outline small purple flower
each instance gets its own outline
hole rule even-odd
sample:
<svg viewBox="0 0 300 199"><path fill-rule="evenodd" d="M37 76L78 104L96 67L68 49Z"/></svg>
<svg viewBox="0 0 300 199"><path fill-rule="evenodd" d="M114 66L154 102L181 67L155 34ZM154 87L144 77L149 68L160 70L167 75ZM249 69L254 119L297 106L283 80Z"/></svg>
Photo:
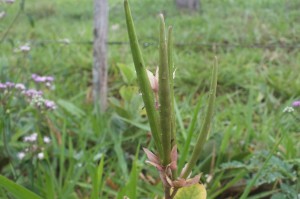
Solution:
<svg viewBox="0 0 300 199"><path fill-rule="evenodd" d="M292 104L293 107L299 107L300 105L300 101L294 101Z"/></svg>
<svg viewBox="0 0 300 199"><path fill-rule="evenodd" d="M50 82L49 83L53 81L54 81L54 77L50 76L40 76L36 74L32 74L31 76L34 81L38 83L39 83L43 82L42 83L46 82L46 83Z"/></svg>
<svg viewBox="0 0 300 199"><path fill-rule="evenodd" d="M40 82L45 82L46 80L47 79L43 76L39 76L34 80L39 83Z"/></svg>
<svg viewBox="0 0 300 199"><path fill-rule="evenodd" d="M49 100L45 100L44 104L46 108L52 110L56 109L56 105L55 102Z"/></svg>
<svg viewBox="0 0 300 199"><path fill-rule="evenodd" d="M11 82L7 82L4 84L8 87L6 88L12 88L16 85L15 84Z"/></svg>
<svg viewBox="0 0 300 199"><path fill-rule="evenodd" d="M26 91L25 90L24 94L29 97L38 96L40 96L44 93L42 91L38 91L33 89L30 89Z"/></svg>
<svg viewBox="0 0 300 199"><path fill-rule="evenodd" d="M47 82L53 82L54 81L54 77L50 76L47 76L45 77Z"/></svg>
<svg viewBox="0 0 300 199"><path fill-rule="evenodd" d="M33 74L31 75L32 79L34 79L39 76L37 74Z"/></svg>
<svg viewBox="0 0 300 199"><path fill-rule="evenodd" d="M7 88L6 84L0 83L0 89L6 89Z"/></svg>

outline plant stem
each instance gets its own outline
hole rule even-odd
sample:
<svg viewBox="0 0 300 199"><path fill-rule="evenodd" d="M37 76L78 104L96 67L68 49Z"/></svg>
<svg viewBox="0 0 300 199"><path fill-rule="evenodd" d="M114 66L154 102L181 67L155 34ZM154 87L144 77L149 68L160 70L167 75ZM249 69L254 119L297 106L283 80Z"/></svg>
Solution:
<svg viewBox="0 0 300 199"><path fill-rule="evenodd" d="M124 4L125 12L127 27L130 43L132 54L138 81L142 96L145 106L150 126L152 135L160 158L163 157L163 152L161 140L161 134L159 120L159 115L155 108L154 94L151 89L148 77L146 71L144 62L138 42L129 5L127 0L124 0Z"/></svg>
<svg viewBox="0 0 300 199"><path fill-rule="evenodd" d="M160 113L160 122L161 126L162 138L163 154L164 152L162 164L164 166L168 165L171 161L170 152L171 154L171 117L172 119L171 112L171 101L170 90L169 71L168 58L166 38L164 17L161 13L160 16L160 40L159 63L159 95L160 109L159 107Z"/></svg>
<svg viewBox="0 0 300 199"><path fill-rule="evenodd" d="M173 199L178 191L180 189L178 188L174 188L171 195L171 199Z"/></svg>
<svg viewBox="0 0 300 199"><path fill-rule="evenodd" d="M202 125L197 141L190 160L187 164L187 167L182 177L185 178L189 175L192 170L193 167L195 166L200 154L204 144L207 139L209 133L214 110L216 94L217 80L218 67L217 63L217 59L215 59L215 63L213 66L212 78L211 80L209 96L208 102L208 106L206 112L205 118Z"/></svg>
<svg viewBox="0 0 300 199"><path fill-rule="evenodd" d="M170 188L169 187L165 187L165 199L172 199L171 195L170 194Z"/></svg>

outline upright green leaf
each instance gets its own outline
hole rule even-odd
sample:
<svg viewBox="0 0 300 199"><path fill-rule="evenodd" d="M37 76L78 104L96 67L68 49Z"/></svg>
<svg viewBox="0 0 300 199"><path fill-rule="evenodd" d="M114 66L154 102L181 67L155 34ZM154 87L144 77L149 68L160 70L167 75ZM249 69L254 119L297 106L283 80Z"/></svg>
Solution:
<svg viewBox="0 0 300 199"><path fill-rule="evenodd" d="M207 108L205 117L200 130L195 147L193 150L192 156L189 162L188 163L184 173L182 177L185 178L191 173L193 167L195 166L200 154L209 134L214 110L216 94L217 83L217 79L218 69L217 60L215 60L215 64L213 66L212 76L211 81Z"/></svg>
<svg viewBox="0 0 300 199"><path fill-rule="evenodd" d="M100 162L97 168L96 169L96 176L93 177L93 188L91 196L91 199L97 199L99 198L100 188L102 180L103 173L104 161L104 157L102 157Z"/></svg>
<svg viewBox="0 0 300 199"><path fill-rule="evenodd" d="M6 190L10 193L17 199L42 199L40 196L29 190L21 186L1 175L0 176L0 187L4 188Z"/></svg>
<svg viewBox="0 0 300 199"><path fill-rule="evenodd" d="M135 158L133 161L133 163L129 179L126 185L126 186L123 187L118 194L117 199L123 199L125 195L126 196L131 199L131 198L133 199L137 198L138 174L139 173L137 165L138 156L139 148L140 148L138 144L137 151L135 157Z"/></svg>
<svg viewBox="0 0 300 199"><path fill-rule="evenodd" d="M134 63L138 81L147 113L148 118L151 129L152 135L160 157L163 157L163 151L161 141L161 134L159 122L159 117L158 113L155 108L154 94L153 94L147 74L145 67L144 61L142 55L138 42L132 17L128 1L124 0L124 5L126 21L129 39Z"/></svg>
<svg viewBox="0 0 300 199"><path fill-rule="evenodd" d="M171 103L170 101L171 108L170 112L171 120L171 147L172 149L175 144L176 146L176 132L175 119L174 100L175 100L174 95L174 80L175 72L173 60L173 39L172 32L173 28L171 27L169 27L168 32L167 49L168 47L168 56L169 74L170 93Z"/></svg>
<svg viewBox="0 0 300 199"><path fill-rule="evenodd" d="M163 152L164 152L163 161L163 165L165 166L170 163L171 159L170 160L171 146L171 122L172 118L171 113L171 106L170 85L169 72L168 57L167 44L166 39L165 24L163 15L161 13L160 18L160 40L159 63L159 96L160 108L159 106L160 114L160 120L162 136Z"/></svg>

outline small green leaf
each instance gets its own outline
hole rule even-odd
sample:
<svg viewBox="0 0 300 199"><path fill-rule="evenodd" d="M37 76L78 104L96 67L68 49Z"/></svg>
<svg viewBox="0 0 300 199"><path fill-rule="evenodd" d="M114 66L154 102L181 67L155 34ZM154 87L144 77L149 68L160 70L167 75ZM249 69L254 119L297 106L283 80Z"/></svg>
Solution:
<svg viewBox="0 0 300 199"><path fill-rule="evenodd" d="M121 94L122 100L123 98L125 102L131 102L133 97L135 97L136 96L138 92L138 88L133 86L122 86L119 90L120 96Z"/></svg>
<svg viewBox="0 0 300 199"><path fill-rule="evenodd" d="M180 188L174 198L175 199L185 199L189 198L198 199L206 199L207 195L205 187L201 184L196 184L191 186Z"/></svg>
<svg viewBox="0 0 300 199"><path fill-rule="evenodd" d="M10 193L17 199L40 199L42 198L33 192L27 189L20 185L19 185L12 181L1 175L0 176L0 187L4 188L6 190Z"/></svg>
<svg viewBox="0 0 300 199"><path fill-rule="evenodd" d="M121 73L123 79L126 84L130 84L134 83L134 82L136 79L136 73L133 65L127 65L120 63L117 64L117 65Z"/></svg>
<svg viewBox="0 0 300 199"><path fill-rule="evenodd" d="M85 112L81 109L79 108L74 104L72 102L61 99L60 98L57 102L58 105L64 109L70 114L79 118L83 117L84 115L85 117Z"/></svg>

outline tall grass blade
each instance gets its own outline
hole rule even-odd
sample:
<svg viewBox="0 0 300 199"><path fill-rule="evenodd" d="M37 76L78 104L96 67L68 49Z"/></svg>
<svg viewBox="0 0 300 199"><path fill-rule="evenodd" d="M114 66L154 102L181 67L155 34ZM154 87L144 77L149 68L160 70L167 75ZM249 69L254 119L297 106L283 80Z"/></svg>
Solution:
<svg viewBox="0 0 300 199"><path fill-rule="evenodd" d="M243 171L238 172L235 177L220 189L216 191L210 195L210 199L211 197L212 199L217 197L218 196L223 192L235 184L243 178L243 177L246 173L246 171L245 171L241 170Z"/></svg>
<svg viewBox="0 0 300 199"><path fill-rule="evenodd" d="M139 171L137 164L138 156L140 145L138 145L137 150L135 157L135 158L133 161L133 163L129 179L125 187L124 186L118 194L117 199L121 199L126 198L123 196L127 196L129 198L137 198L138 179L138 175Z"/></svg>
<svg viewBox="0 0 300 199"><path fill-rule="evenodd" d="M272 150L268 155L262 166L258 171L254 177L247 185L241 197L239 198L242 199L246 199L248 196L251 190L251 189L260 176L263 171L265 170L268 165L269 161L270 161L272 156L276 151L279 145L283 139L284 136L282 136L277 142L274 146Z"/></svg>
<svg viewBox="0 0 300 199"><path fill-rule="evenodd" d="M203 147L203 146L207 139L208 135L209 134L214 111L216 94L217 82L217 75L218 71L217 58L214 65L213 66L212 76L209 93L208 105L203 123L200 130L200 134L199 135L194 149L193 150L192 156L190 160L187 165L187 167L182 177L185 178L189 175L192 170L193 167L195 166Z"/></svg>
<svg viewBox="0 0 300 199"><path fill-rule="evenodd" d="M91 196L91 199L97 199L99 198L99 194L101 191L100 189L102 180L104 164L104 155L101 159L101 160L96 170L96 175L97 176L93 177L94 182L93 180L93 188Z"/></svg>
<svg viewBox="0 0 300 199"><path fill-rule="evenodd" d="M181 154L179 163L178 167L180 171L183 167L185 162L187 161L189 149L191 145L191 141L193 136L193 133L195 129L195 126L197 121L197 117L200 110L202 104L202 100L199 100L194 111L191 123L189 129L187 133L187 136L182 153Z"/></svg>
<svg viewBox="0 0 300 199"><path fill-rule="evenodd" d="M43 198L39 196L33 192L21 186L1 175L0 176L0 187L4 188L6 190L10 193L17 199L41 199Z"/></svg>

